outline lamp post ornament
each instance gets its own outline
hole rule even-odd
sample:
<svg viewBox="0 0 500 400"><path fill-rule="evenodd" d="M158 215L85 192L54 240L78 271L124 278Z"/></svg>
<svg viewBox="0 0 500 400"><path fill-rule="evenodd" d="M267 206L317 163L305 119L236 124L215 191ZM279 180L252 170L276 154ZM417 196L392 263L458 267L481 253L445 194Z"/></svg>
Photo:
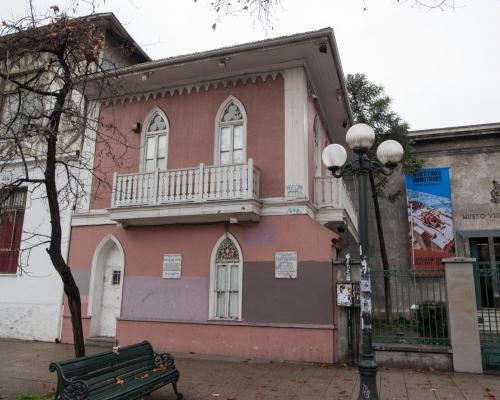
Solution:
<svg viewBox="0 0 500 400"><path fill-rule="evenodd" d="M375 132L371 127L365 124L356 124L349 129L346 135L346 142L357 156L353 161L346 163L347 153L343 146L336 144L331 144L325 148L322 154L323 161L327 167L336 178L344 176L357 176L359 191L359 214L358 229L360 237L360 258L361 262L360 289L362 344L361 354L359 362L360 386L359 400L379 400L376 382L377 366L373 352L372 341L373 330L372 325L372 306L371 300L372 296L368 252L368 212L367 189L367 178L370 171L379 171L386 175L390 175L403 157L403 147L396 140L387 140L381 143L376 152L379 162L368 159L368 151L372 146L375 140Z"/></svg>

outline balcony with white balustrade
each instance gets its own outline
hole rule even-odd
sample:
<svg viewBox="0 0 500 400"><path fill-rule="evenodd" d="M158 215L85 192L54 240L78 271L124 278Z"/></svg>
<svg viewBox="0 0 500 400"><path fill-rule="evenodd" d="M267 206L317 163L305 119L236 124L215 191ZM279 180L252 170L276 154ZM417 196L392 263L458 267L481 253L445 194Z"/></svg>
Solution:
<svg viewBox="0 0 500 400"><path fill-rule="evenodd" d="M242 221L258 221L260 217L259 185L260 181L260 172L253 164L253 160L249 158L246 163L206 166L202 164L196 167L148 172L121 174L114 174L111 204L109 211L110 219L124 226L135 225L152 225L182 223L198 223L228 221L232 218Z"/></svg>
<svg viewBox="0 0 500 400"><path fill-rule="evenodd" d="M318 177L314 178L315 201L315 205L317 209L316 215L316 219L323 224L343 222L357 240L358 234L357 230L358 224L358 215L346 186L342 178L336 178L332 176Z"/></svg>

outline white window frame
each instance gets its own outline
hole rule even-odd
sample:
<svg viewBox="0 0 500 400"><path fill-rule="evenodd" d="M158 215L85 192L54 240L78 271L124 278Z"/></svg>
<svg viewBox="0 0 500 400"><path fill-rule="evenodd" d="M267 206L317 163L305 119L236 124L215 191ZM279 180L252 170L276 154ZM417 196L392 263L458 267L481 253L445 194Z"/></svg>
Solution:
<svg viewBox="0 0 500 400"><path fill-rule="evenodd" d="M240 245L234 236L230 233L227 232L221 236L215 244L213 248L211 256L210 269L209 299L209 320L235 321L242 321L242 315L243 283L243 254ZM216 316L217 299L216 286L216 258L219 247L226 238L229 238L234 243L239 255L239 272L238 276L239 280L238 284L239 286L239 293L238 318L222 318Z"/></svg>
<svg viewBox="0 0 500 400"><path fill-rule="evenodd" d="M240 100L233 96L229 96L220 106L216 115L215 122L215 129L214 152L214 164L218 165L221 164L220 156L221 134L221 127L227 126L242 125L243 127L242 140L243 144L242 148L243 156L243 162L247 162L247 114L245 108ZM223 123L221 120L226 109L232 102L239 108L241 112L243 117L243 121L241 124L237 122L233 122ZM233 135L231 135L231 152L232 150L232 141Z"/></svg>
<svg viewBox="0 0 500 400"><path fill-rule="evenodd" d="M142 127L141 138L141 147L140 168L141 172L146 172L146 151L147 137L154 136L159 136L165 134L166 138L166 143L165 166L159 166L157 165L155 169L158 168L161 170L166 170L168 163L168 157L170 125L166 114L163 110L158 107L154 107L148 114L145 119ZM164 120L166 124L166 130L152 133L148 133L147 129L148 129L151 119L158 113ZM155 149L155 155L157 152Z"/></svg>

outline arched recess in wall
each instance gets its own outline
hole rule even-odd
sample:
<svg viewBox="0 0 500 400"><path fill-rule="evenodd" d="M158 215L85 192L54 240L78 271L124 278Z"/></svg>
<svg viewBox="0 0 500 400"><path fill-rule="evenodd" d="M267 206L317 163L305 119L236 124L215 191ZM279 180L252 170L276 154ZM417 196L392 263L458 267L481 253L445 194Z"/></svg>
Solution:
<svg viewBox="0 0 500 400"><path fill-rule="evenodd" d="M156 106L149 112L144 121L141 136L141 152L140 167L143 172L151 172L157 169L164 170L167 168L168 156L168 148L170 128L168 118L166 114L163 110Z"/></svg>
<svg viewBox="0 0 500 400"><path fill-rule="evenodd" d="M210 272L209 319L237 320L241 320L242 316L242 289L243 267L243 254L240 246L237 240L231 233L227 232L218 239L213 248L211 256Z"/></svg>
<svg viewBox="0 0 500 400"><path fill-rule="evenodd" d="M232 164L247 162L247 114L245 108L240 100L231 95L223 102L219 108L215 119L214 164Z"/></svg>
<svg viewBox="0 0 500 400"><path fill-rule="evenodd" d="M88 315L91 316L90 329L90 336L105 336L114 337L116 330L116 319L121 315L121 306L125 260L125 256L123 248L118 239L112 233L104 237L96 248L93 256L90 282L88 308Z"/></svg>

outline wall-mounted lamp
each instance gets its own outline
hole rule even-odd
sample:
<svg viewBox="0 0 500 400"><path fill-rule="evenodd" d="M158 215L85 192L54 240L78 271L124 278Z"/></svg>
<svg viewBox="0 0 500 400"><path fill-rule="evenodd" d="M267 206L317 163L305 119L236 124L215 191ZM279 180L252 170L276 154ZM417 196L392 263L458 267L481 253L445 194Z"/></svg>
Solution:
<svg viewBox="0 0 500 400"><path fill-rule="evenodd" d="M132 131L136 133L140 133L141 131L141 124L140 122L136 122L132 124Z"/></svg>
<svg viewBox="0 0 500 400"><path fill-rule="evenodd" d="M322 53L326 54L328 52L327 45L328 44L324 43L325 42L319 44L319 52Z"/></svg>

